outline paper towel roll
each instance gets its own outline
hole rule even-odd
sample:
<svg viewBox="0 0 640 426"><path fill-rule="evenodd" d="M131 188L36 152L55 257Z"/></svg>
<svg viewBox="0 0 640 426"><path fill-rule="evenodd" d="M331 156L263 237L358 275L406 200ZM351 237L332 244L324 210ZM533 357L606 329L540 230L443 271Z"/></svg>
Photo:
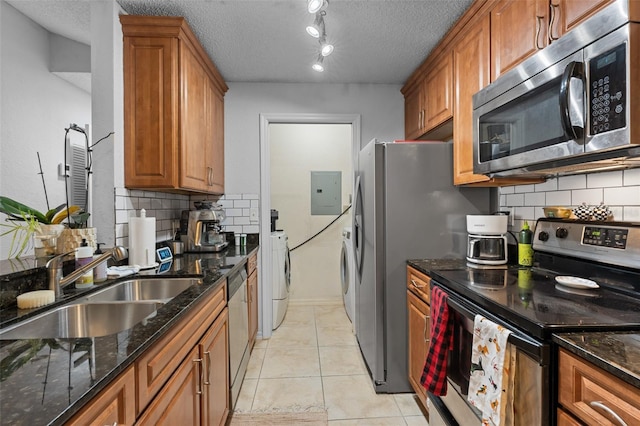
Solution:
<svg viewBox="0 0 640 426"><path fill-rule="evenodd" d="M155 218L146 218L146 212L143 208L140 212L140 217L129 217L129 265L138 265L141 269L150 268L156 266L155 259L156 234L155 230L156 226Z"/></svg>

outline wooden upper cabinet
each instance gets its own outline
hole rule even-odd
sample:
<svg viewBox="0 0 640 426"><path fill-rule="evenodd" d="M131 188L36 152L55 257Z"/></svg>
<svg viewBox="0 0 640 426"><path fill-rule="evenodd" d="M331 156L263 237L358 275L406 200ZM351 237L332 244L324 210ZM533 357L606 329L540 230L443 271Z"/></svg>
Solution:
<svg viewBox="0 0 640 426"><path fill-rule="evenodd" d="M408 140L416 139L422 135L424 116L422 87L418 86L405 95L405 138Z"/></svg>
<svg viewBox="0 0 640 426"><path fill-rule="evenodd" d="M220 194L224 192L224 162L223 97L228 88L215 66L201 46L184 19L179 17L163 17L123 15L120 17L124 36L124 54L125 174L125 186L129 188L176 192L191 192Z"/></svg>
<svg viewBox="0 0 640 426"><path fill-rule="evenodd" d="M473 113L472 96L478 91L489 83L489 57L490 53L489 40L489 32L490 24L488 15L465 30L464 35L453 46L454 85L455 89L454 98L453 149L454 165L453 163L454 184L458 185L479 182L485 182L490 180L487 176L473 174Z"/></svg>
<svg viewBox="0 0 640 426"><path fill-rule="evenodd" d="M495 4L490 13L491 17L491 82L498 77L547 45L547 31L549 8L548 0L500 0Z"/></svg>
<svg viewBox="0 0 640 426"><path fill-rule="evenodd" d="M615 1L616 0L550 0L549 33L549 38L552 42L557 39L594 14Z"/></svg>
<svg viewBox="0 0 640 426"><path fill-rule="evenodd" d="M424 131L427 132L451 118L453 114L453 105L452 107L453 76L452 55L449 50L435 59L434 63L425 79L423 92L425 109L425 125Z"/></svg>
<svg viewBox="0 0 640 426"><path fill-rule="evenodd" d="M491 47L492 81L527 58L556 40L580 23L614 1L615 0L498 0L491 9Z"/></svg>

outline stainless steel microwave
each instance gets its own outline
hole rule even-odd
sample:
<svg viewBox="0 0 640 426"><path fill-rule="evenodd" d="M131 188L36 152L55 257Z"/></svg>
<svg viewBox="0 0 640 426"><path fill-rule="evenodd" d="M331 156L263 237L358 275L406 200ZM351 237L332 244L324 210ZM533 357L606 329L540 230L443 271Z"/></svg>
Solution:
<svg viewBox="0 0 640 426"><path fill-rule="evenodd" d="M474 150L474 172L494 176L543 176L634 167L640 167L640 23L629 22L624 7L628 2L618 1L496 80L473 96Z"/></svg>

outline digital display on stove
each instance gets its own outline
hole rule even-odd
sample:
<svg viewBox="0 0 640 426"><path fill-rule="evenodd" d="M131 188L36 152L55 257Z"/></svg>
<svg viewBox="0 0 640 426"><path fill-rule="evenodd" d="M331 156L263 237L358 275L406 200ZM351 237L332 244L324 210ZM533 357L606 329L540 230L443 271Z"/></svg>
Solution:
<svg viewBox="0 0 640 426"><path fill-rule="evenodd" d="M597 246L620 249L625 249L628 236L628 229L622 229L608 228L602 227L586 226L584 229L582 244Z"/></svg>

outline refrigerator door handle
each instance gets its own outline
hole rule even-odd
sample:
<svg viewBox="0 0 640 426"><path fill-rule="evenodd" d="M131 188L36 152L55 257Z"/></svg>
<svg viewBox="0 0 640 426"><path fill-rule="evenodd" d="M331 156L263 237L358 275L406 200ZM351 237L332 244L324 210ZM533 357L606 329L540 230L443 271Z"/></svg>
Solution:
<svg viewBox="0 0 640 426"><path fill-rule="evenodd" d="M362 259L364 242L363 239L363 209L362 205L361 182L359 174L356 178L355 189L355 195L353 203L355 207L353 217L353 244L355 267L358 278L358 283L361 279L362 275Z"/></svg>

